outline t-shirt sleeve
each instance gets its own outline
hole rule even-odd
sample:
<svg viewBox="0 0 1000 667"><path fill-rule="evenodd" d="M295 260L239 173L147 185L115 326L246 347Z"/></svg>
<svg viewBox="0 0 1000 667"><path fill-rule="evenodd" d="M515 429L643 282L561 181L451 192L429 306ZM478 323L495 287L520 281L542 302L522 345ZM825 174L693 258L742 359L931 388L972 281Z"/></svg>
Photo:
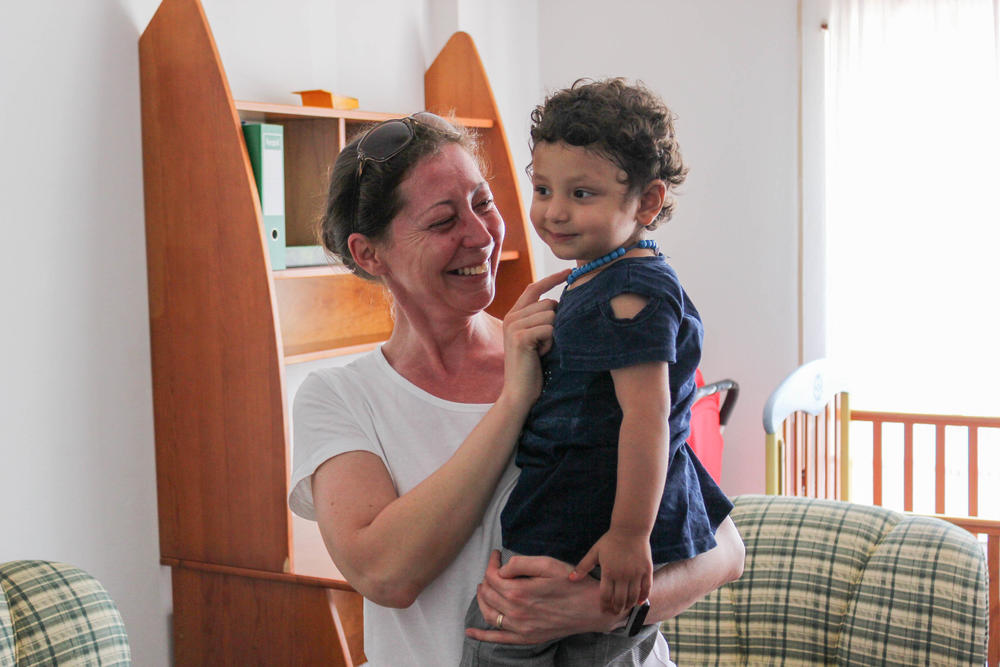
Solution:
<svg viewBox="0 0 1000 667"><path fill-rule="evenodd" d="M596 307L580 312L582 316L562 323L555 332L562 367L567 370L580 371L593 371L610 370L650 362L675 363L677 354L676 345L682 314L681 306L670 294L652 295L643 309L632 319L618 319L613 313L609 298L600 300Z"/></svg>
<svg viewBox="0 0 1000 667"><path fill-rule="evenodd" d="M362 422L337 388L329 379L317 373L312 373L303 382L296 393L293 405L293 464L290 485L289 505L292 511L303 518L316 520L311 483L313 474L322 463L340 454L352 451L369 451L386 460L371 432L366 430Z"/></svg>

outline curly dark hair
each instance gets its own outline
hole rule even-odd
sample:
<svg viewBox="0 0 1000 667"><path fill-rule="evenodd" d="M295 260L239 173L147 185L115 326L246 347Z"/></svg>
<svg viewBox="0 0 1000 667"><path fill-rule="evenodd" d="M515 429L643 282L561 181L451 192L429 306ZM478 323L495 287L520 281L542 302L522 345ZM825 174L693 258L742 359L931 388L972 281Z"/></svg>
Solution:
<svg viewBox="0 0 1000 667"><path fill-rule="evenodd" d="M530 147L532 151L539 142L564 142L573 146L586 148L610 160L626 173L629 196L638 195L651 180L662 179L668 186L663 208L646 229L654 229L659 221L669 220L677 202L670 192L685 181L688 170L683 163L673 124L675 116L660 98L639 82L631 84L619 77L597 81L579 78L572 86L549 96L531 112Z"/></svg>
<svg viewBox="0 0 1000 667"><path fill-rule="evenodd" d="M320 221L319 231L322 244L328 253L360 277L370 280L377 280L355 264L348 245L348 239L352 233L359 232L375 242L383 240L390 223L405 204L398 189L412 168L423 158L438 153L446 144L455 143L466 149L485 173L483 161L479 147L472 133L451 121L454 132L445 133L418 123L412 125L413 139L400 153L383 162L367 162L359 183L357 178L358 164L357 146L365 133L360 133L340 151L332 168L325 212Z"/></svg>

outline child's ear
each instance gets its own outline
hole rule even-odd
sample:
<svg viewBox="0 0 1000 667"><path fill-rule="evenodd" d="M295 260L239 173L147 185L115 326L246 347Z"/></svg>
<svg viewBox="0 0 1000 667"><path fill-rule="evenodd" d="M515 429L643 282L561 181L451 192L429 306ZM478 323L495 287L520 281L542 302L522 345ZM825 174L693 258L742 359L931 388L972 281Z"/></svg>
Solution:
<svg viewBox="0 0 1000 667"><path fill-rule="evenodd" d="M347 244L353 259L356 264L367 273L372 276L380 276L386 272L386 268L382 260L376 244L365 235L358 233L353 233L348 237Z"/></svg>
<svg viewBox="0 0 1000 667"><path fill-rule="evenodd" d="M639 204L636 215L637 222L644 227L652 223L663 208L667 190L664 180L656 179L649 182L645 187L639 197Z"/></svg>

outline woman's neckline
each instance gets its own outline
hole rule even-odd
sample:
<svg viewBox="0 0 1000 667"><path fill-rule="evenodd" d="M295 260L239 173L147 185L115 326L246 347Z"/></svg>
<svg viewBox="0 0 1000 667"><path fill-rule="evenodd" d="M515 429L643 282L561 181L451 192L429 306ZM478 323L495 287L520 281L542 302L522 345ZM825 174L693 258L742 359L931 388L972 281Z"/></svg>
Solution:
<svg viewBox="0 0 1000 667"><path fill-rule="evenodd" d="M440 342L421 341L420 335L410 332L407 337L417 336L415 340L404 343L396 341L401 347L391 345L392 339L379 347L379 352L387 367L410 386L437 399L451 403L477 405L494 403L497 397L488 395L487 387L497 383L495 389L498 394L502 386L503 376L502 347L503 343L502 324L494 318L490 318L489 326L492 331L484 338L478 338L478 343L473 340L457 341L447 345L436 353L429 346L444 344ZM453 354L460 349L466 350L459 360ZM447 351L452 354L449 362Z"/></svg>

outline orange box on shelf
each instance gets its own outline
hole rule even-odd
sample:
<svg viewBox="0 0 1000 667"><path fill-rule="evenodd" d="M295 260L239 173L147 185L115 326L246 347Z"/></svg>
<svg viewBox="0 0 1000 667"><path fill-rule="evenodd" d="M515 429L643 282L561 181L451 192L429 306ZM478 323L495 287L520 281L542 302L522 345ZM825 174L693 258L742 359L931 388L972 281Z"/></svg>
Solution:
<svg viewBox="0 0 1000 667"><path fill-rule="evenodd" d="M350 97L333 94L329 91L320 89L296 91L294 93L301 96L303 106L312 106L346 110L358 108L359 103L357 98Z"/></svg>

